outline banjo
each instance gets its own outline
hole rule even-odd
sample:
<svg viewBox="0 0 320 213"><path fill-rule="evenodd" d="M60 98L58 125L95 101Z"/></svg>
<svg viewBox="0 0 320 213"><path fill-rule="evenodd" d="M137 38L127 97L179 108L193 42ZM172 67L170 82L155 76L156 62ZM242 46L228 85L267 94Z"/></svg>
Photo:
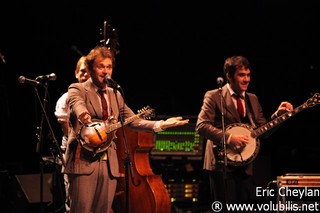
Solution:
<svg viewBox="0 0 320 213"><path fill-rule="evenodd" d="M116 130L122 127L122 122L117 122L115 118L104 121L100 120L95 120L91 123L82 125L78 134L77 133L77 138L81 145L87 150L96 154L104 151L109 148L112 140L115 136ZM148 106L138 110L138 114L137 114L126 119L123 123L124 126L131 122L139 118L149 119L155 116L154 110Z"/></svg>
<svg viewBox="0 0 320 213"><path fill-rule="evenodd" d="M255 129L254 129L249 125L241 123L237 123L229 125L225 128L227 133L236 134L245 134L249 136L249 143L242 147L237 146L235 147L227 146L226 153L227 161L228 165L237 166L243 166L248 164L254 160L258 153L260 148L260 143L258 137L264 133L279 125L288 119L297 114L305 109L312 107L320 103L320 93L316 93L304 103L298 107L281 115L274 119ZM221 156L221 154L218 155Z"/></svg>

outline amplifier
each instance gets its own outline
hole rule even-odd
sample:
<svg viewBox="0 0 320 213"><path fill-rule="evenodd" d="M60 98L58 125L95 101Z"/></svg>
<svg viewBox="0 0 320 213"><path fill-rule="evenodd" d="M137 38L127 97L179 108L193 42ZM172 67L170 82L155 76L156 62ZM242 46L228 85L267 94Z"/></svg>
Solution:
<svg viewBox="0 0 320 213"><path fill-rule="evenodd" d="M190 183L183 182L181 181L180 183L176 182L169 182L166 184L165 185L169 194L170 194L170 199L172 203L177 202L182 202L184 203L189 201L190 202L199 202L199 183L195 182L188 182ZM172 178L171 180L168 181L172 181Z"/></svg>
<svg viewBox="0 0 320 213"><path fill-rule="evenodd" d="M279 186L292 187L320 187L320 173L287 173L287 174L280 176L277 177L277 181Z"/></svg>

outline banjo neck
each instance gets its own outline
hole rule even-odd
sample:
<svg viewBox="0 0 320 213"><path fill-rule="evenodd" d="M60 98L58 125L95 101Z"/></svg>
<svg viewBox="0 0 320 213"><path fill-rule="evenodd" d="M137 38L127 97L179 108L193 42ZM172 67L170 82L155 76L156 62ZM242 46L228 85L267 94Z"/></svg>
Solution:
<svg viewBox="0 0 320 213"><path fill-rule="evenodd" d="M304 104L296 108L291 111L289 111L274 119L259 127L253 131L252 130L251 136L254 137L258 137L268 131L277 126L278 126L290 118L307 108L308 107Z"/></svg>
<svg viewBox="0 0 320 213"><path fill-rule="evenodd" d="M296 108L291 111L289 111L259 127L253 131L251 132L251 136L255 138L270 130L275 127L278 126L287 120L305 109L306 109L320 103L320 98L319 100L320 95L319 93L315 93L313 97L308 99L305 103Z"/></svg>

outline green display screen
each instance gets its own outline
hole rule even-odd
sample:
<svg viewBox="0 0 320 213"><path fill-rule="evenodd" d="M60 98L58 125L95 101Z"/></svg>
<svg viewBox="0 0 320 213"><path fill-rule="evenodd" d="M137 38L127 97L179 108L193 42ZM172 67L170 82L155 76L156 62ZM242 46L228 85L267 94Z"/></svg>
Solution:
<svg viewBox="0 0 320 213"><path fill-rule="evenodd" d="M202 144L202 140L198 133L195 132L195 123L189 123L189 124L181 126L170 128L164 131L160 132L154 134L153 143L154 146L151 152L151 155L202 155L202 151L203 149Z"/></svg>

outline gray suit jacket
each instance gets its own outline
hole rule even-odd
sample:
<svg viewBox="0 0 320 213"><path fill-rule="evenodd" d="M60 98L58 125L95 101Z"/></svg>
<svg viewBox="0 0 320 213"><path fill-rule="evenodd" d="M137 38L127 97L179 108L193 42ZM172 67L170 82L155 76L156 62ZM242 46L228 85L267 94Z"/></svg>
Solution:
<svg viewBox="0 0 320 213"><path fill-rule="evenodd" d="M69 86L68 93L69 116L70 124L71 128L69 128L68 140L68 144L65 156L65 161L66 165L63 169L63 173L80 174L90 174L97 168L99 160L102 154L101 152L95 156L90 152L82 147L75 137L81 127L81 125L78 120L79 116L84 112L88 112L91 116L91 118L101 120L102 114L100 99L91 78L83 83L74 83ZM124 119L135 115L135 113L126 105L124 100L120 93L116 91L116 95L112 88L107 88L110 99L111 109L115 118L118 118L120 113L122 114ZM108 162L110 170L112 176L119 177L119 168L116 149L116 144L112 140L110 147L106 150L108 158ZM127 125L131 128L137 131L153 132L153 127L156 121L151 121L138 118ZM117 98L119 103L120 112L117 105L117 104Z"/></svg>
<svg viewBox="0 0 320 213"><path fill-rule="evenodd" d="M198 116L196 127L196 131L202 136L207 139L204 160L204 170L216 170L216 157L213 151L213 147L220 144L223 138L222 123L222 111L219 90L215 89L206 92L204 96L203 103L201 110ZM236 123L241 123L240 117L235 107L230 93L225 84L222 88L221 95L222 95L223 103L224 118L225 126ZM252 119L250 119L251 126L259 126L267 122L264 116L262 108L256 95L251 93L246 93L246 101L247 105L251 105L252 113ZM231 135L226 133L226 139Z"/></svg>

